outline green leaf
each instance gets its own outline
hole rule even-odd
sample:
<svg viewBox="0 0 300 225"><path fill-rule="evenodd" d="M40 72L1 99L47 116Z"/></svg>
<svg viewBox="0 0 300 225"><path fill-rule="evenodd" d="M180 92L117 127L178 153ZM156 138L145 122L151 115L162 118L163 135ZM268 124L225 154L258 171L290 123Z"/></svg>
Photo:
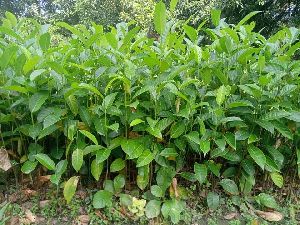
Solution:
<svg viewBox="0 0 300 225"><path fill-rule="evenodd" d="M282 122L276 121L272 121L272 125L274 125L275 129L285 137L291 140L293 140L293 135L289 128L284 124Z"/></svg>
<svg viewBox="0 0 300 225"><path fill-rule="evenodd" d="M22 173L29 174L35 169L38 163L39 162L35 161L34 162L27 160L29 161L27 161L22 165L21 169Z"/></svg>
<svg viewBox="0 0 300 225"><path fill-rule="evenodd" d="M175 139L182 135L185 131L185 126L186 126L184 122L182 121L176 123L171 127L170 132L170 138L174 138Z"/></svg>
<svg viewBox="0 0 300 225"><path fill-rule="evenodd" d="M83 162L83 152L82 150L77 148L74 152L73 150L72 159L72 165L73 167L76 171L77 172L81 169Z"/></svg>
<svg viewBox="0 0 300 225"><path fill-rule="evenodd" d="M238 28L244 24L246 22L252 17L257 14L261 12L262 11L254 11L252 12L251 12L248 14L241 20L240 21L236 26Z"/></svg>
<svg viewBox="0 0 300 225"><path fill-rule="evenodd" d="M277 187L281 188L283 187L283 183L284 181L283 177L280 173L276 172L271 172L273 173L270 173L271 178L274 183Z"/></svg>
<svg viewBox="0 0 300 225"><path fill-rule="evenodd" d="M248 144L249 144L259 141L259 139L255 134L251 134L248 138Z"/></svg>
<svg viewBox="0 0 300 225"><path fill-rule="evenodd" d="M160 2L156 4L154 12L154 23L156 31L161 35L162 35L165 29L166 25L166 19L167 21L166 14L166 9L165 5L161 0Z"/></svg>
<svg viewBox="0 0 300 225"><path fill-rule="evenodd" d="M156 197L162 197L164 196L164 192L161 188L160 186L156 185L152 185L151 187L151 191L152 195L154 195Z"/></svg>
<svg viewBox="0 0 300 225"><path fill-rule="evenodd" d="M69 204L75 193L79 179L79 177L78 176L74 176L72 177L65 183L63 192L64 196L65 200L66 198L67 204Z"/></svg>
<svg viewBox="0 0 300 225"><path fill-rule="evenodd" d="M97 163L97 161L98 160L94 159L91 164L91 173L93 177L94 177L96 181L99 181L100 176L103 170L103 163Z"/></svg>
<svg viewBox="0 0 300 225"><path fill-rule="evenodd" d="M68 161L66 160L61 160L61 162L60 160L56 166L55 173L58 174L62 174L66 171L68 163Z"/></svg>
<svg viewBox="0 0 300 225"><path fill-rule="evenodd" d="M193 131L185 135L186 138L192 142L197 143L195 144L200 144L200 142L199 133L195 131Z"/></svg>
<svg viewBox="0 0 300 225"><path fill-rule="evenodd" d="M255 198L257 202L261 205L265 206L269 208L276 209L278 208L278 206L275 199L274 198L274 197L268 194L262 193L261 193Z"/></svg>
<svg viewBox="0 0 300 225"><path fill-rule="evenodd" d="M153 128L149 127L146 129L147 132L157 138L162 139L162 135L161 131L157 128Z"/></svg>
<svg viewBox="0 0 300 225"><path fill-rule="evenodd" d="M115 177L113 182L114 184L114 188L115 190L119 190L123 188L125 185L125 179L124 175L120 174L119 175Z"/></svg>
<svg viewBox="0 0 300 225"><path fill-rule="evenodd" d="M125 168L125 161L123 159L119 158L115 160L111 163L110 168L110 172L116 172L121 170Z"/></svg>
<svg viewBox="0 0 300 225"><path fill-rule="evenodd" d="M95 136L88 131L84 130L79 130L80 132L81 133L88 138L96 145L98 145L98 142Z"/></svg>
<svg viewBox="0 0 300 225"><path fill-rule="evenodd" d="M206 181L207 175L207 168L205 164L203 164L195 163L194 166L194 170L196 179L198 180L200 184L202 184Z"/></svg>
<svg viewBox="0 0 300 225"><path fill-rule="evenodd" d="M51 38L49 33L44 33L44 34L40 36L39 40L39 44L41 48L43 51L47 51L50 45Z"/></svg>
<svg viewBox="0 0 300 225"><path fill-rule="evenodd" d="M200 150L204 153L204 157L210 150L210 141L208 140L200 140Z"/></svg>
<svg viewBox="0 0 300 225"><path fill-rule="evenodd" d="M170 5L170 11L171 13L174 12L175 9L177 5L178 1L179 0L171 0Z"/></svg>
<svg viewBox="0 0 300 225"><path fill-rule="evenodd" d="M221 14L221 10L213 9L211 12L211 18L214 25L217 26L219 25L220 18Z"/></svg>
<svg viewBox="0 0 300 225"><path fill-rule="evenodd" d="M236 142L235 135L229 132L224 135L226 141L232 148L236 150Z"/></svg>
<svg viewBox="0 0 300 225"><path fill-rule="evenodd" d="M43 166L50 170L55 170L55 164L53 160L51 159L50 158L48 155L41 153L35 155L36 160L40 162Z"/></svg>
<svg viewBox="0 0 300 225"><path fill-rule="evenodd" d="M97 151L96 156L96 160L98 164L104 161L109 157L111 153L111 149L107 148L103 149L101 149Z"/></svg>
<svg viewBox="0 0 300 225"><path fill-rule="evenodd" d="M139 124L144 122L146 122L140 119L134 119L130 124L131 127Z"/></svg>
<svg viewBox="0 0 300 225"><path fill-rule="evenodd" d="M177 157L178 155L177 151L173 148L165 148L159 155L163 156L164 157Z"/></svg>
<svg viewBox="0 0 300 225"><path fill-rule="evenodd" d="M215 210L219 207L220 201L219 195L217 193L213 192L209 192L207 196L207 204L210 209Z"/></svg>
<svg viewBox="0 0 300 225"><path fill-rule="evenodd" d="M137 158L142 154L145 149L144 143L141 141L137 139L126 139L121 142L121 146L123 150L129 157L129 159L132 159Z"/></svg>
<svg viewBox="0 0 300 225"><path fill-rule="evenodd" d="M170 200L168 200L164 202L162 207L161 209L162 215L166 218L170 217L173 224L177 224L180 220L181 216L180 215L183 210L184 210L185 206L184 202L174 199Z"/></svg>
<svg viewBox="0 0 300 225"><path fill-rule="evenodd" d="M120 197L120 201L121 205L127 206L127 207L132 205L133 203L133 199L131 195L127 194L121 194L119 195Z"/></svg>
<svg viewBox="0 0 300 225"><path fill-rule="evenodd" d="M251 157L256 163L258 165L262 168L263 171L266 164L266 158L263 152L258 148L253 145L249 145L248 147L248 151Z"/></svg>
<svg viewBox="0 0 300 225"><path fill-rule="evenodd" d="M98 209L106 207L106 206L109 207L112 205L112 199L113 193L110 192L106 190L101 190L97 192L96 193L93 198L93 202L92 203L94 208Z"/></svg>
<svg viewBox="0 0 300 225"><path fill-rule="evenodd" d="M65 99L66 101L66 102L68 105L72 113L76 116L78 113L79 108L77 100L75 96L74 95L70 95Z"/></svg>
<svg viewBox="0 0 300 225"><path fill-rule="evenodd" d="M102 104L103 104L104 109L106 110L110 107L111 107L116 97L116 95L119 93L113 93L111 94L110 94L106 96L105 97Z"/></svg>
<svg viewBox="0 0 300 225"><path fill-rule="evenodd" d="M226 96L228 96L230 93L230 86L225 86L223 85L219 87L216 91L216 101L219 106L221 106L225 100Z"/></svg>
<svg viewBox="0 0 300 225"><path fill-rule="evenodd" d="M151 151L147 149L148 150L144 150L142 154L141 154L137 160L137 162L136 167L140 167L150 164L150 162L154 159L154 155Z"/></svg>
<svg viewBox="0 0 300 225"><path fill-rule="evenodd" d="M147 218L151 219L159 216L161 208L161 201L155 200L150 200L147 204L145 208L145 213Z"/></svg>
<svg viewBox="0 0 300 225"><path fill-rule="evenodd" d="M30 75L30 81L33 81L39 76L46 72L48 70L42 69L37 69L39 70L34 70Z"/></svg>
<svg viewBox="0 0 300 225"><path fill-rule="evenodd" d="M35 94L29 99L29 108L31 112L32 113L33 113L39 110L41 107L45 102L48 97L48 93L44 92L39 92Z"/></svg>
<svg viewBox="0 0 300 225"><path fill-rule="evenodd" d="M185 32L193 43L194 42L197 40L198 34L196 30L192 27L188 25L185 24L183 27L183 28Z"/></svg>
<svg viewBox="0 0 300 225"><path fill-rule="evenodd" d="M229 179L222 179L220 183L220 184L225 191L233 195L238 195L239 193L238 187L234 181Z"/></svg>

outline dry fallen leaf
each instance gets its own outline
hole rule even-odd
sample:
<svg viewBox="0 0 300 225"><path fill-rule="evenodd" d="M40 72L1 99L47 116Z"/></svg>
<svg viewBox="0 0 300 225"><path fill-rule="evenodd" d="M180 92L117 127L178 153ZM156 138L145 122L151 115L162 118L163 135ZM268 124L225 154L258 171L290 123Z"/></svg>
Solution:
<svg viewBox="0 0 300 225"><path fill-rule="evenodd" d="M25 211L25 215L27 220L31 223L35 223L36 221L36 216L28 209L26 210Z"/></svg>
<svg viewBox="0 0 300 225"><path fill-rule="evenodd" d="M11 218L9 222L10 222L10 225L16 225L20 224L20 221L18 216L15 216L11 217Z"/></svg>
<svg viewBox="0 0 300 225"><path fill-rule="evenodd" d="M29 189L26 189L22 190L23 194L28 197L35 196L37 196L38 192L37 194L37 191Z"/></svg>
<svg viewBox="0 0 300 225"><path fill-rule="evenodd" d="M51 175L46 175L44 176L39 176L39 182L44 183L51 181L50 180Z"/></svg>
<svg viewBox="0 0 300 225"><path fill-rule="evenodd" d="M175 178L173 178L172 182L172 186L174 190L175 196L176 198L179 197L178 191L177 188L177 179Z"/></svg>
<svg viewBox="0 0 300 225"><path fill-rule="evenodd" d="M276 211L270 212L263 211L257 210L255 211L257 215L258 215L264 219L268 221L273 222L281 221L283 219L283 215L279 212Z"/></svg>
<svg viewBox="0 0 300 225"><path fill-rule="evenodd" d="M231 212L233 213L230 213L224 216L224 219L229 220L231 220L237 217L238 215L239 214L235 212Z"/></svg>
<svg viewBox="0 0 300 225"><path fill-rule="evenodd" d="M80 222L80 224L85 225L87 225L89 223L90 219L89 215L82 215L78 216L78 222Z"/></svg>
<svg viewBox="0 0 300 225"><path fill-rule="evenodd" d="M40 208L44 208L48 205L49 205L50 200L43 200L42 202L41 200L39 204Z"/></svg>
<svg viewBox="0 0 300 225"><path fill-rule="evenodd" d="M0 169L5 170L3 171L8 171L12 166L7 152L6 149L5 150L2 146L0 149Z"/></svg>

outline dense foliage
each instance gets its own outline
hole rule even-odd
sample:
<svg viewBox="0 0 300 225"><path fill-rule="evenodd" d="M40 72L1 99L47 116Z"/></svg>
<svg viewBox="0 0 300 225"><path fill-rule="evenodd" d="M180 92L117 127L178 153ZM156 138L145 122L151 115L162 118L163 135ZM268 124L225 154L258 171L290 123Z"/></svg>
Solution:
<svg viewBox="0 0 300 225"><path fill-rule="evenodd" d="M18 16L31 17L42 23L52 23L55 21L62 21L74 25L78 23L88 25L93 22L106 26L115 25L121 21L125 21L129 22L134 20L143 28L148 28L153 18L154 6L159 1L155 0L148 1L142 0L64 0L20 0L16 1L6 0L0 1L0 17L4 16L5 11L9 11ZM171 6L171 2L178 2L177 6L172 15L172 17L183 20L189 20L189 24L196 28L204 20L209 19L210 11L215 8L222 10L222 17L226 18L227 23L236 23L249 13L253 11L262 11L253 18L256 22L255 31L262 30L263 34L267 36L274 33L284 26L297 26L300 22L300 1L298 0L237 0L181 0L179 1L163 0L167 6Z"/></svg>
<svg viewBox="0 0 300 225"><path fill-rule="evenodd" d="M298 28L284 28L268 39L253 31L256 23L245 24L256 12L249 14L236 25L229 25L220 19L220 10L212 11L213 30L201 25L196 29L173 20L168 22L165 4L159 2L155 8L154 23L159 39L151 39L136 26L130 28L123 22L105 33L103 26L93 23L89 28L83 25L72 26L62 22L56 25L71 32L72 38L53 46L47 25L42 25L31 19L18 19L8 12L0 30L0 116L1 130L0 143L12 152L23 173L32 175L41 165L51 176L51 182L59 187L62 181L67 180L64 184L64 197L70 202L80 179L84 181L91 175L95 181L100 181L103 188L94 194L93 205L97 209L109 206L116 197L138 215L143 214L144 206L149 219L161 214L176 224L180 219L180 214L184 207L184 180L196 183L199 188L206 186L221 187L233 197L242 194L251 195L257 178L264 174L267 179L271 179L280 189L285 181L281 171L295 170L300 161L298 148L300 115L299 108L299 83L300 61L292 58L300 45ZM147 202L133 198L121 191L134 183L147 194L143 195ZM211 192L208 196L208 206L216 208L219 200L217 193ZM269 196L261 194L257 200L271 208L275 207Z"/></svg>

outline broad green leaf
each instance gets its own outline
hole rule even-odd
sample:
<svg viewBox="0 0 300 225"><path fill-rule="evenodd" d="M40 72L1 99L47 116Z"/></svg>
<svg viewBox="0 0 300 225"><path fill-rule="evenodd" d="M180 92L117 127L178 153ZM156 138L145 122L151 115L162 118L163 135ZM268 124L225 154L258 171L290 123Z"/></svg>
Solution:
<svg viewBox="0 0 300 225"><path fill-rule="evenodd" d="M284 181L283 177L280 173L276 172L271 172L273 173L270 173L271 178L275 185L279 187L280 188L282 188L283 187L283 183Z"/></svg>
<svg viewBox="0 0 300 225"><path fill-rule="evenodd" d="M10 47L6 47L0 58L0 68L3 69L8 66L8 65L10 62L12 58L16 53L18 49L18 47L16 46L12 46Z"/></svg>
<svg viewBox="0 0 300 225"><path fill-rule="evenodd" d="M112 205L112 199L113 193L110 192L106 190L101 190L95 193L97 194L94 195L92 203L94 208L98 209L106 207L106 206L109 207Z"/></svg>
<svg viewBox="0 0 300 225"><path fill-rule="evenodd" d="M97 161L98 160L94 159L91 164L91 173L93 177L94 177L96 181L99 181L100 176L103 170L103 163L101 162L102 163L97 163Z"/></svg>
<svg viewBox="0 0 300 225"><path fill-rule="evenodd" d="M22 173L29 174L35 169L38 163L37 161L28 161L30 160L26 161L22 166L21 169Z"/></svg>
<svg viewBox="0 0 300 225"><path fill-rule="evenodd" d="M236 150L236 142L235 135L229 132L224 135L226 141L232 148Z"/></svg>
<svg viewBox="0 0 300 225"><path fill-rule="evenodd" d="M138 157L136 166L139 167L140 167L150 164L154 158L154 155L150 150L146 149L148 150L144 150L142 154Z"/></svg>
<svg viewBox="0 0 300 225"><path fill-rule="evenodd" d="M166 148L160 152L160 155L164 157L177 157L178 155L177 151L173 148Z"/></svg>
<svg viewBox="0 0 300 225"><path fill-rule="evenodd" d="M212 22L215 26L218 26L219 24L221 14L221 10L215 9L214 8L211 12L211 16Z"/></svg>
<svg viewBox="0 0 300 225"><path fill-rule="evenodd" d="M41 107L45 102L48 97L48 93L44 92L39 92L30 97L29 102L29 108L31 112L32 113L33 113L39 110Z"/></svg>
<svg viewBox="0 0 300 225"><path fill-rule="evenodd" d="M175 9L177 5L178 1L179 0L171 0L170 5L170 11L171 13L174 12Z"/></svg>
<svg viewBox="0 0 300 225"><path fill-rule="evenodd" d="M178 122L173 125L170 130L170 138L174 138L175 139L182 135L185 131L185 127L186 127L185 123L182 121L180 122Z"/></svg>
<svg viewBox="0 0 300 225"><path fill-rule="evenodd" d="M73 150L72 157L72 165L73 167L76 171L77 172L80 170L83 164L83 152L82 150L77 148L74 152Z"/></svg>
<svg viewBox="0 0 300 225"><path fill-rule="evenodd" d="M111 153L111 149L107 148L103 149L101 149L97 151L96 156L96 160L98 164L104 161L109 157Z"/></svg>
<svg viewBox="0 0 300 225"><path fill-rule="evenodd" d="M125 176L121 174L120 174L116 176L113 181L114 185L114 189L117 191L121 189L125 186Z"/></svg>
<svg viewBox="0 0 300 225"><path fill-rule="evenodd" d="M200 184L202 184L206 181L207 175L207 169L206 165L197 163L195 163L194 166L194 170L196 179L198 180Z"/></svg>
<svg viewBox="0 0 300 225"><path fill-rule="evenodd" d="M188 36L192 42L195 42L196 41L198 36L197 32L194 28L190 26L185 24L183 27L183 28L185 32Z"/></svg>
<svg viewBox="0 0 300 225"><path fill-rule="evenodd" d="M64 196L65 200L66 198L67 204L69 204L75 193L79 179L79 177L78 176L74 176L72 177L65 183L63 192Z"/></svg>
<svg viewBox="0 0 300 225"><path fill-rule="evenodd" d="M36 160L40 162L43 166L50 170L55 170L55 164L53 160L52 159L51 160L49 156L43 153L40 153L35 155Z"/></svg>
<svg viewBox="0 0 300 225"><path fill-rule="evenodd" d="M207 196L207 204L210 209L215 210L219 207L220 203L220 199L218 194L214 192L209 192Z"/></svg>
<svg viewBox="0 0 300 225"><path fill-rule="evenodd" d="M86 147L83 149L83 152L84 156L89 154L92 153L97 152L99 150L103 150L104 148L103 146L99 145L90 145Z"/></svg>
<svg viewBox="0 0 300 225"><path fill-rule="evenodd" d="M193 131L185 135L186 138L191 141L197 144L201 144L200 143L199 133L195 131Z"/></svg>
<svg viewBox="0 0 300 225"><path fill-rule="evenodd" d="M151 188L151 193L156 197L162 197L164 196L164 192L161 188L160 186L156 185L152 185Z"/></svg>
<svg viewBox="0 0 300 225"><path fill-rule="evenodd" d="M293 135L288 126L287 127L284 123L277 121L272 121L272 125L274 126L277 131L285 137L291 140L293 140Z"/></svg>
<svg viewBox="0 0 300 225"><path fill-rule="evenodd" d="M162 35L165 29L166 25L167 16L166 15L166 9L165 4L161 1L156 4L154 12L154 23L156 31L161 35Z"/></svg>
<svg viewBox="0 0 300 225"><path fill-rule="evenodd" d="M40 59L41 58L37 55L32 56L34 57L28 59L25 64L24 63L23 70L24 74L26 74L34 69Z"/></svg>
<svg viewBox="0 0 300 225"><path fill-rule="evenodd" d="M88 131L84 130L79 130L80 132L81 133L88 138L96 145L98 145L98 142L95 136Z"/></svg>
<svg viewBox="0 0 300 225"><path fill-rule="evenodd" d="M127 207L132 205L133 203L133 199L131 195L127 194L121 194L119 195L120 197L120 201L121 205L127 206Z"/></svg>
<svg viewBox="0 0 300 225"><path fill-rule="evenodd" d="M139 124L145 122L143 120L139 119L134 119L130 124L131 127Z"/></svg>
<svg viewBox="0 0 300 225"><path fill-rule="evenodd" d="M184 210L185 206L184 202L181 201L176 199L171 199L173 200L166 200L163 204L161 209L162 215L166 218L170 217L171 221L173 224L177 224L180 221L181 217L181 212Z"/></svg>
<svg viewBox="0 0 300 225"><path fill-rule="evenodd" d="M216 91L216 101L219 106L221 106L225 100L226 96L228 96L230 93L230 86L225 86L223 85L219 87Z"/></svg>
<svg viewBox="0 0 300 225"><path fill-rule="evenodd" d="M44 33L44 34L40 36L39 40L39 44L41 48L43 51L47 51L50 45L51 37L49 33Z"/></svg>
<svg viewBox="0 0 300 225"><path fill-rule="evenodd" d="M147 218L150 219L154 218L159 216L161 208L161 201L155 200L150 200L147 204L145 208L145 213Z"/></svg>
<svg viewBox="0 0 300 225"><path fill-rule="evenodd" d="M224 190L230 194L234 195L238 195L239 193L238 187L234 181L229 179L222 179L220 182L220 184Z"/></svg>
<svg viewBox="0 0 300 225"><path fill-rule="evenodd" d="M193 182L197 181L197 179L194 173L188 172L183 172L181 173L181 177L182 177L187 180L191 182Z"/></svg>
<svg viewBox="0 0 300 225"><path fill-rule="evenodd" d="M121 146L123 150L129 157L129 159L132 159L137 158L142 154L145 149L145 146L143 142L137 139L127 139L122 141Z"/></svg>
<svg viewBox="0 0 300 225"><path fill-rule="evenodd" d="M105 110L106 110L110 107L111 107L118 93L112 93L112 94L105 96L104 100L103 98L103 103L102 103Z"/></svg>
<svg viewBox="0 0 300 225"><path fill-rule="evenodd" d="M259 194L259 195L255 197L256 200L259 204L269 208L276 209L278 208L278 206L275 199L274 198L274 197L268 194L262 193Z"/></svg>
<svg viewBox="0 0 300 225"><path fill-rule="evenodd" d="M116 172L121 170L125 168L125 161L123 159L119 158L115 160L111 163L110 168L110 172Z"/></svg>
<svg viewBox="0 0 300 225"><path fill-rule="evenodd" d="M251 12L248 14L241 20L240 21L236 26L238 28L244 24L246 22L252 17L257 14L261 12L262 11L254 11L252 12Z"/></svg>
<svg viewBox="0 0 300 225"><path fill-rule="evenodd" d="M75 96L74 95L70 95L65 99L66 101L66 102L68 105L72 113L76 116L78 113L79 108L77 100Z"/></svg>
<svg viewBox="0 0 300 225"><path fill-rule="evenodd" d="M210 151L210 141L208 140L200 140L200 150L203 152L204 156Z"/></svg>
<svg viewBox="0 0 300 225"><path fill-rule="evenodd" d="M248 152L251 157L256 163L258 165L262 168L263 171L266 163L266 158L263 152L258 148L253 145L249 145L248 148Z"/></svg>
<svg viewBox="0 0 300 225"><path fill-rule="evenodd" d="M58 174L62 174L66 171L68 163L68 161L66 160L62 160L58 162L55 169L55 173Z"/></svg>

